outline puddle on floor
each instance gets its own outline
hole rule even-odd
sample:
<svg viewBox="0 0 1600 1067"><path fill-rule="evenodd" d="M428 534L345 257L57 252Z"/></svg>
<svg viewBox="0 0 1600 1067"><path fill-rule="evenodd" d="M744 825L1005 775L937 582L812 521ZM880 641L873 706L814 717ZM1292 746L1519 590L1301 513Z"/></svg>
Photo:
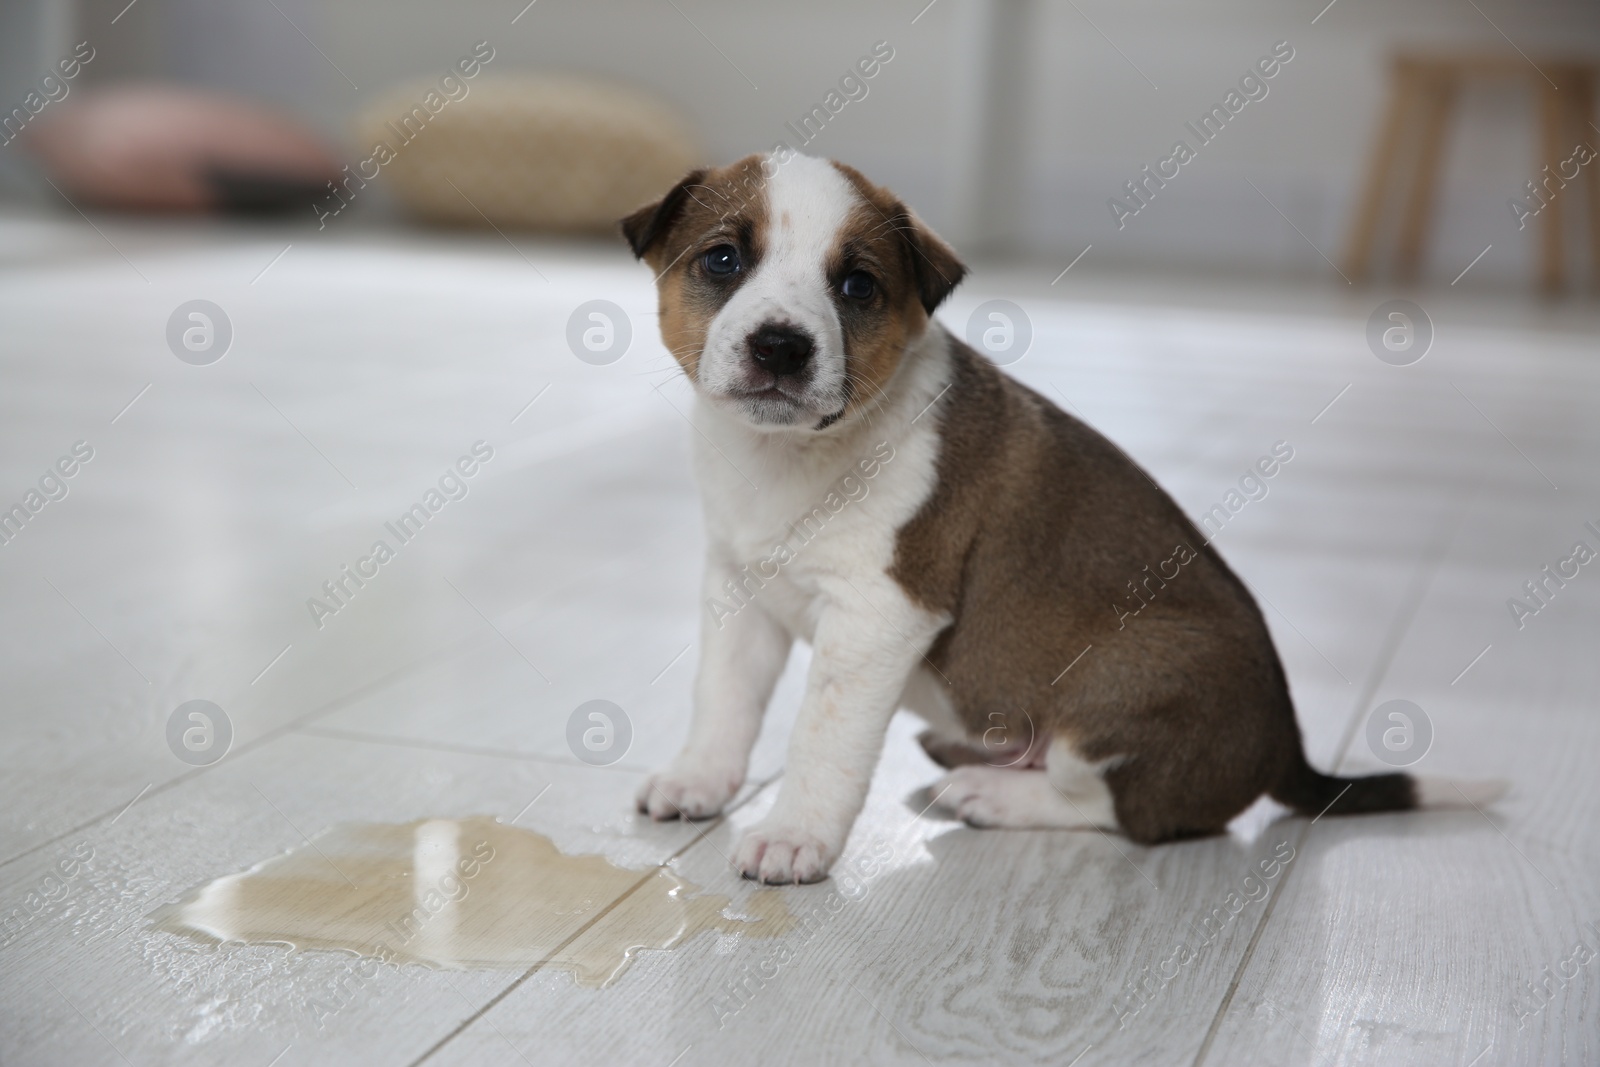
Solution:
<svg viewBox="0 0 1600 1067"><path fill-rule="evenodd" d="M329 828L305 846L206 884L150 915L158 929L218 942L281 943L302 949L341 949L394 962L418 962L440 967L527 967L540 963L570 971L581 986L600 988L617 979L641 949L671 949L708 930L773 938L794 925L780 891L758 890L740 909L749 919L728 918L729 897L706 894L668 870L641 871L618 867L601 856L562 854L546 836L480 816L457 820L431 819L405 824L348 824ZM572 937L624 893L628 894L580 936Z"/></svg>

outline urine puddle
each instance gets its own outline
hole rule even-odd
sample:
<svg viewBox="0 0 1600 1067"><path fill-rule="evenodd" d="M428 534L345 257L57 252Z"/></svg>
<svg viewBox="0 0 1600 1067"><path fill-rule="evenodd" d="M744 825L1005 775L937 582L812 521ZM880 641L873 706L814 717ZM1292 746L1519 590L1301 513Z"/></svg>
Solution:
<svg viewBox="0 0 1600 1067"><path fill-rule="evenodd" d="M618 979L640 950L674 948L706 930L774 938L792 929L793 921L779 891L758 890L739 908L747 918L728 918L729 897L705 893L665 868L647 872L619 867L600 856L562 854L546 836L479 816L462 819L427 819L405 824L350 823L330 828L302 847L202 886L150 914L157 929L215 942L278 943L301 949L342 949L392 962L416 962L444 968L524 968L539 964L570 971L580 986L599 989Z"/></svg>

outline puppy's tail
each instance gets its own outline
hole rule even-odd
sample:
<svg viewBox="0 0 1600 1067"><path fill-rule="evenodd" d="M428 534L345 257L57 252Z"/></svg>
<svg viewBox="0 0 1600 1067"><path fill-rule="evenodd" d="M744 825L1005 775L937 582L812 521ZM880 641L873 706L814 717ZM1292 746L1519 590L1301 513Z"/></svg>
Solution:
<svg viewBox="0 0 1600 1067"><path fill-rule="evenodd" d="M1325 775L1316 770L1299 754L1296 761L1269 795L1275 800L1312 816L1357 814L1418 809L1481 807L1498 799L1507 792L1508 784L1502 780L1464 781L1402 773L1391 773L1349 778Z"/></svg>

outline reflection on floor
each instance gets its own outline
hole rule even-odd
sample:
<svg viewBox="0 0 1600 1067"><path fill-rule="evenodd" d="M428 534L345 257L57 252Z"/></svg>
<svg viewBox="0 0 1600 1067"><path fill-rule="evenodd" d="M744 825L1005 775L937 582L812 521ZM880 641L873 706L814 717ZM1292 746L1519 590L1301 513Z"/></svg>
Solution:
<svg viewBox="0 0 1600 1067"><path fill-rule="evenodd" d="M378 964L424 963L447 969L486 968L524 970L537 965L570 971L580 986L600 989L616 980L640 951L669 949L710 930L768 938L788 932L793 925L781 892L773 888L750 898L751 918L725 918L729 898L703 893L664 866L636 872L595 856L565 856L544 836L483 815L461 819L424 819L405 824L352 824L332 827L297 848L238 874L224 875L149 916L158 929L195 936L208 943L281 944L293 949L342 949L370 959L368 973Z"/></svg>
<svg viewBox="0 0 1600 1067"><path fill-rule="evenodd" d="M726 818L692 826L641 822L630 803L641 774L681 743L694 664L699 512L687 466L689 394L657 340L649 275L615 250L470 239L155 229L74 224L5 221L0 506L23 505L0 545L5 745L0 761L0 1061L33 1064L790 1063L1532 1064L1600 1061L1600 917L1595 628L1600 587L1575 545L1600 549L1597 323L1593 310L1421 293L1434 338L1422 360L1398 365L1368 347L1368 316L1395 295L1099 277L1083 272L981 270L941 315L958 330L984 298L1012 299L1032 323L1032 348L1008 370L1105 430L1217 532L1217 543L1261 599L1288 669L1313 760L1349 773L1405 759L1427 774L1511 779L1514 791L1490 810L1335 819L1257 817L1228 837L1148 849L1095 833L978 832L918 814L904 799L938 774L898 718L867 808L833 881L774 894L734 878L725 861L739 832L771 804L806 660L798 650L780 687L746 787ZM684 885L694 924L596 989L560 961L456 970L331 950L165 930L184 895L286 853L339 894L349 824L532 831L600 877L579 897L578 940L642 946L640 888ZM591 299L619 304L633 326L631 346L611 364L578 359L566 340L569 316ZM210 300L228 321L227 351L187 349L168 321L191 300ZM1385 750L1382 705L1400 698L1421 709L1416 753ZM1260 457L1293 451L1274 476L1231 496Z"/></svg>

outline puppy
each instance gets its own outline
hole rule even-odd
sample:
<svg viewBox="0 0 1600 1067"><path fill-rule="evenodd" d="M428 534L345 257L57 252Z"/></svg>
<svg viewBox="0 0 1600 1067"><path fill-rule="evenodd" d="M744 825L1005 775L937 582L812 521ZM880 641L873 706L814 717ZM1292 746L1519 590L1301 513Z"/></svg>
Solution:
<svg viewBox="0 0 1600 1067"><path fill-rule="evenodd" d="M1283 669L1254 598L1171 499L1107 439L1002 373L930 317L966 272L954 252L899 201L850 167L799 155L749 157L722 169L700 170L620 224L633 251L657 273L661 337L696 389L694 464L709 533L693 719L685 749L638 791L637 808L658 820L715 816L742 785L765 707L795 638L809 642L813 656L778 795L769 814L745 833L732 859L744 876L770 883L812 882L827 875L862 807L891 715L906 706L931 724L923 745L952 772L932 790L942 806L975 826L1114 829L1143 844L1215 833L1264 793L1301 812L1339 814L1407 809L1457 794L1399 773L1347 779L1321 774L1306 761Z"/></svg>

